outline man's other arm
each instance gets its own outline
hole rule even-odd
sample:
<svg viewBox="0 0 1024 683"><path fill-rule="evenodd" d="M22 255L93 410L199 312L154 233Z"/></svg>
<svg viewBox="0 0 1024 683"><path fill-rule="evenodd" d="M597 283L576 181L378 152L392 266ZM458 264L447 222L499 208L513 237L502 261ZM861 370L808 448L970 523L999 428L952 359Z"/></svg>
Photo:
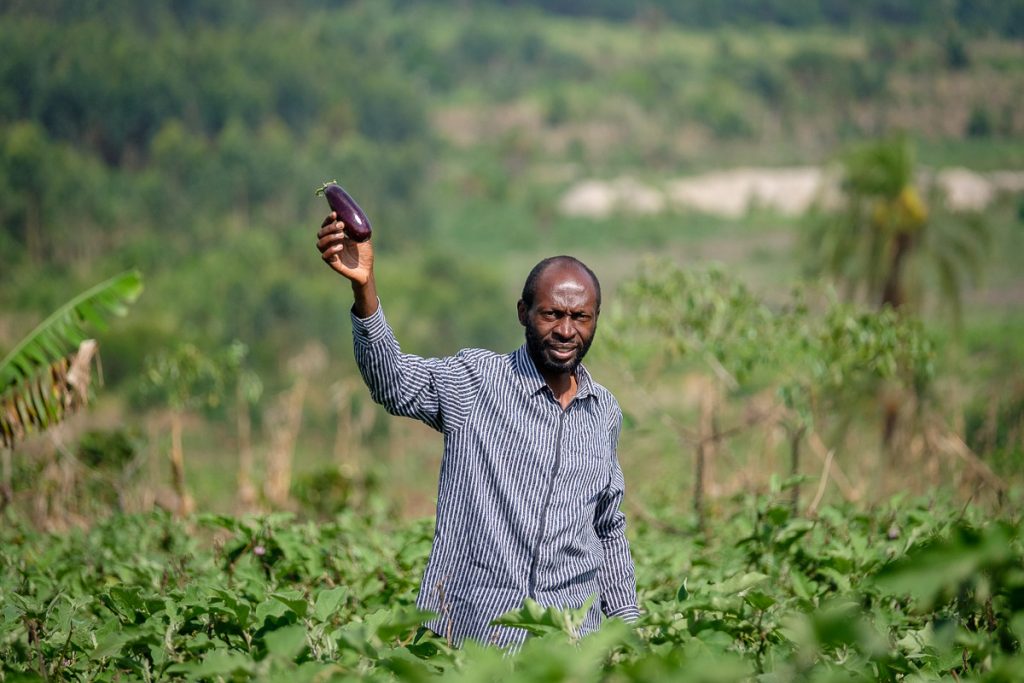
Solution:
<svg viewBox="0 0 1024 683"><path fill-rule="evenodd" d="M616 455L617 444L622 422L622 415L617 406L610 427L610 435L612 466L610 480L599 501L595 513L595 530L604 548L604 563L597 577L601 588L601 609L607 617L619 617L631 622L639 616L636 593L635 570L625 532L626 518L620 508L624 495L625 484L623 474Z"/></svg>

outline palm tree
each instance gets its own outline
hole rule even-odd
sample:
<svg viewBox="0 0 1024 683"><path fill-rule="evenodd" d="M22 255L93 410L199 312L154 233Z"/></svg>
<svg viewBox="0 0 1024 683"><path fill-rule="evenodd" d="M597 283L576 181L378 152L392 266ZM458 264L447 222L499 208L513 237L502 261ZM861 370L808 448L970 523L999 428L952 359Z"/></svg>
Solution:
<svg viewBox="0 0 1024 683"><path fill-rule="evenodd" d="M929 193L931 211L915 185L915 163L912 148L904 138L891 138L864 144L851 150L841 158L840 196L836 206L811 213L810 228L805 234L811 275L828 274L837 280L848 299L863 298L879 309L889 307L897 311L923 308L925 292L934 287L938 292L937 304L951 311L955 328L961 324L961 295L967 280L978 274L989 242L989 230L979 215L957 216L941 211L942 203L933 185ZM890 453L904 400L898 393L882 392L882 448Z"/></svg>
<svg viewBox="0 0 1024 683"><path fill-rule="evenodd" d="M954 216L941 211L941 202L932 190L927 204L915 184L915 163L912 149L904 138L894 138L868 143L852 149L841 158L840 196L835 206L812 212L805 237L810 275L830 275L836 279L849 299L863 298L879 309L888 306L898 310L923 305L923 292L935 285L939 293L939 303L949 308L959 324L961 295L967 279L978 274L989 241L988 228L978 215Z"/></svg>
<svg viewBox="0 0 1024 683"><path fill-rule="evenodd" d="M0 497L5 502L10 499L10 455L15 445L31 433L44 431L64 420L89 401L92 360L98 349L97 343L88 337L87 328L103 329L109 316L122 316L142 291L141 275L136 271L128 271L97 285L78 295L57 309L18 344L0 362L0 451L3 457L3 478L0 482Z"/></svg>

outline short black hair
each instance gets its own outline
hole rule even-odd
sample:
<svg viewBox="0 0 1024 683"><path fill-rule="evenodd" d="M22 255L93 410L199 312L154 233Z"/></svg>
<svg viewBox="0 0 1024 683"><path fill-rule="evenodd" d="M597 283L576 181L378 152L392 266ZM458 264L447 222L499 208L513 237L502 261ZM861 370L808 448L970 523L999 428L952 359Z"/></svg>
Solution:
<svg viewBox="0 0 1024 683"><path fill-rule="evenodd" d="M585 264L577 258L566 255L560 255L542 259L530 272L522 289L521 299L527 309L532 308L536 296L537 282L547 268L554 265L572 265L580 268L585 271L592 280L596 291L596 309L600 312L601 302L601 286L596 274Z"/></svg>

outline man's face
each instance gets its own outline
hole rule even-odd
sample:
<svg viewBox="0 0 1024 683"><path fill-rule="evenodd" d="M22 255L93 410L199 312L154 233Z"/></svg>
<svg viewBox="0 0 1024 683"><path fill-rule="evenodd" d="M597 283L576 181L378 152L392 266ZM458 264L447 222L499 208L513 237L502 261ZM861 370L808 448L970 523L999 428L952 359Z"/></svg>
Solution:
<svg viewBox="0 0 1024 683"><path fill-rule="evenodd" d="M528 351L542 374L572 374L589 349L594 337L598 315L596 290L593 281L585 271L571 264L554 264L544 270L537 282L536 296L532 307L527 309L521 300L518 305L520 322L525 326Z"/></svg>

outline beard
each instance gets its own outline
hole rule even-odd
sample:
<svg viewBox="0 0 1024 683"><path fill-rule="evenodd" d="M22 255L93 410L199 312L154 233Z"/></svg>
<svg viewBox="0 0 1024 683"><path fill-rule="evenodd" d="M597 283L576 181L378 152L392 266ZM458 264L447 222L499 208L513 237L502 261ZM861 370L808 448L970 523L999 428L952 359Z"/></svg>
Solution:
<svg viewBox="0 0 1024 683"><path fill-rule="evenodd" d="M573 373L580 364L591 346L593 337L583 339L581 344L576 349L576 353L570 358L564 361L553 356L549 353L549 349L544 339L533 326L529 324L525 326L527 347L530 355L538 369L559 373Z"/></svg>

